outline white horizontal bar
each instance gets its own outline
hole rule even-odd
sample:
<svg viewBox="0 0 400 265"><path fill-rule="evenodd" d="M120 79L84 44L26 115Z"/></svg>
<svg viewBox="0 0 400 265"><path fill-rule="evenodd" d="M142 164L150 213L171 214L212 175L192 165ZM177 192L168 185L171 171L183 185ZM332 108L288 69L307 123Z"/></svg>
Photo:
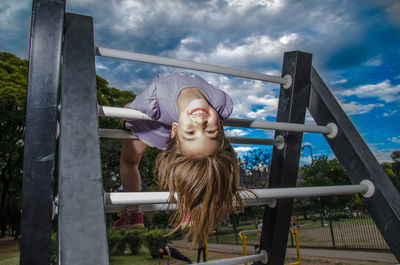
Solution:
<svg viewBox="0 0 400 265"><path fill-rule="evenodd" d="M177 209L176 204L159 203L155 204L129 204L131 203L125 204L111 204L111 199L106 199L105 206L105 213L123 212L128 205L140 205L140 209L143 211L158 211L175 210ZM243 203L245 207L261 205L267 205L271 208L274 208L276 205L276 200L274 199L262 199L258 200L245 200ZM110 196L106 194L106 198L110 198ZM130 194L130 196L135 196L135 194ZM236 203L233 205L237 206Z"/></svg>
<svg viewBox="0 0 400 265"><path fill-rule="evenodd" d="M286 198L305 197L322 196L341 195L359 193L366 193L368 190L368 186L361 184L359 185L349 185L329 186L307 187L283 188L254 189L252 190L255 194L245 191L241 193L241 196L244 201L248 200L253 201L257 200L257 196L260 200L269 199L279 199ZM126 205L131 204L133 205L138 204L162 204L167 202L169 196L169 192L115 192L113 193L106 193L106 201L111 204L122 204Z"/></svg>
<svg viewBox="0 0 400 265"><path fill-rule="evenodd" d="M99 132L100 137L106 138L127 139L138 139L138 137L132 134L129 130L117 129L107 129L101 128L100 127ZM231 143L238 144L249 144L268 145L274 145L275 141L274 139L253 138L243 137L227 137L227 138Z"/></svg>
<svg viewBox="0 0 400 265"><path fill-rule="evenodd" d="M104 206L105 206L105 212L108 213L119 212L123 212L128 205L140 205L140 209L143 211L158 211L175 210L177 209L176 204L159 203L155 204L137 204L139 203L133 204L129 203L125 204L111 204L111 199L107 199ZM276 205L276 200L274 199L262 199L258 200L245 200L243 203L245 207L261 205L259 206L267 205L271 208L274 208ZM110 198L110 195L106 195L107 198ZM135 194L130 194L130 196L135 196ZM238 206L235 202L233 206Z"/></svg>
<svg viewBox="0 0 400 265"><path fill-rule="evenodd" d="M369 198L374 192L374 186L372 182L368 180L364 180L358 185L347 185L329 186L307 187L279 188L257 189L253 189L254 194L244 190L240 195L245 206L273 204L275 199L279 199L301 197L326 196L352 194L356 193L367 194ZM169 196L169 192L115 192L111 193L105 193L105 205L134 205L157 204L166 204Z"/></svg>
<svg viewBox="0 0 400 265"><path fill-rule="evenodd" d="M261 261L263 265L264 264L267 264L268 260L268 255L266 251L261 249L260 254L259 254L234 258L226 259L215 260L206 262L198 263L193 264L193 265L198 264L217 265L232 265L241 264L254 261Z"/></svg>
<svg viewBox="0 0 400 265"><path fill-rule="evenodd" d="M126 51L107 48L96 46L96 55L105 57L123 59L142 62L149 63L157 64L182 68L227 75L251 79L271 82L280 84L285 85L290 81L282 77L268 75L237 69L221 66L212 65L169 58Z"/></svg>
<svg viewBox="0 0 400 265"><path fill-rule="evenodd" d="M98 115L100 116L118 118L129 119L136 120L134 119L147 120L153 120L149 116L137 110L129 108L113 107L107 106L103 106L99 105L98 108Z"/></svg>
<svg viewBox="0 0 400 265"><path fill-rule="evenodd" d="M267 199L271 199L273 198L277 199L290 198L303 197L326 196L343 195L359 193L363 194L369 192L369 186L363 183L358 185L347 185L327 186L307 187L285 188L276 188L260 189L254 190L259 198Z"/></svg>
<svg viewBox="0 0 400 265"><path fill-rule="evenodd" d="M332 133L332 128L327 126L322 126L310 125L287 123L277 122L273 122L257 120L243 119L231 118L224 121L224 126L241 127L261 129L266 129L286 131L299 132L308 132L328 134ZM105 106L98 106L99 115L101 116L118 118L133 119L140 119L151 120L151 118L139 111L133 109L127 108L121 108Z"/></svg>
<svg viewBox="0 0 400 265"><path fill-rule="evenodd" d="M158 209L161 210L174 209L175 205L171 203L168 209L168 202L169 192L112 192L110 193L105 193L105 206L111 208L117 205L140 205L144 208L149 208L148 210ZM271 208L275 207L276 202L275 198L270 198L266 199L262 198L257 199L254 195L250 196L246 193L241 194L243 201L244 206L266 205L268 204ZM153 207L146 207L149 205L157 205ZM233 205L237 206L236 201Z"/></svg>
<svg viewBox="0 0 400 265"><path fill-rule="evenodd" d="M332 132L332 128L325 126L308 125L302 124L289 123L277 122L273 122L257 120L243 119L231 118L224 121L224 126L241 127L249 128L266 129L270 129L283 131L300 132L306 132L319 133L328 134Z"/></svg>

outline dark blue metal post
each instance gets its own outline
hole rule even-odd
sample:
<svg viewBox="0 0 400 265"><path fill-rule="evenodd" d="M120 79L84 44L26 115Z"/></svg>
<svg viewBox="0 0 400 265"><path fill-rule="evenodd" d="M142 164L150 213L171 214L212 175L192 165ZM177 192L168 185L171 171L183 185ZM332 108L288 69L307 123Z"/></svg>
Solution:
<svg viewBox="0 0 400 265"><path fill-rule="evenodd" d="M310 87L310 76L312 55L307 53L297 51L285 53L284 57L282 75L290 74L293 79L293 83L291 87L286 89L281 86L278 105L277 122L286 122L303 124L305 119L305 113L308 102ZM269 259L268 264L283 264L284 262L293 203L293 199L279 199L275 208L265 207L261 244L261 248L268 252ZM275 136L281 135L285 138L286 144L283 150L273 149L269 183L269 188L288 187L295 187L296 183L300 156L303 133L279 131L276 131Z"/></svg>
<svg viewBox="0 0 400 265"><path fill-rule="evenodd" d="M65 0L34 0L32 8L28 83L26 115L22 197L22 209L20 255L20 264L36 264L41 265L50 263L51 228L54 170L56 143L56 125L61 49L65 4Z"/></svg>
<svg viewBox="0 0 400 265"><path fill-rule="evenodd" d="M64 42L61 95L60 135L59 152L59 209L58 224L59 262L64 265L108 264L108 256L101 170L98 125L96 82L93 22L91 17L70 14L66 14L65 23L65 38Z"/></svg>
<svg viewBox="0 0 400 265"><path fill-rule="evenodd" d="M400 263L400 195L385 172L379 164L360 135L355 128L352 123L338 103L314 68L311 73L311 81L312 83L308 108L314 119L318 125L326 125L331 122L336 124L338 128L338 133L336 137L332 139L325 137L332 150L344 169L349 178L353 184L359 184L362 180L367 179L371 181L375 184L375 194L369 198L361 198L368 211L396 258Z"/></svg>

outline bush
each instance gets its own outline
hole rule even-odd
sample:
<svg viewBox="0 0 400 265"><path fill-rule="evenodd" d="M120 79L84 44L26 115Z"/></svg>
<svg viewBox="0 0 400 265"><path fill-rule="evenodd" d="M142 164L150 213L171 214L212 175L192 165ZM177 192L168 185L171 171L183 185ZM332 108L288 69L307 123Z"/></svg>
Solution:
<svg viewBox="0 0 400 265"><path fill-rule="evenodd" d="M56 233L52 233L51 238L51 247L50 260L50 264L57 264L57 251L58 253L57 246L58 244L57 239L57 235Z"/></svg>
<svg viewBox="0 0 400 265"><path fill-rule="evenodd" d="M123 235L118 231L114 229L109 229L107 232L108 243L109 253L110 256L123 256L126 249L126 242Z"/></svg>
<svg viewBox="0 0 400 265"><path fill-rule="evenodd" d="M341 219L345 219L349 218L348 214L341 212L337 213L334 213L332 217L334 219L332 220L339 221Z"/></svg>
<svg viewBox="0 0 400 265"><path fill-rule="evenodd" d="M144 245L148 248L153 259L157 259L158 257L158 250L161 248L166 246L169 241L169 237L165 236L169 233L166 230L162 229L157 229L159 230L154 230L149 232L144 235Z"/></svg>
<svg viewBox="0 0 400 265"><path fill-rule="evenodd" d="M144 236L143 232L139 231L131 230L129 230L124 233L124 235L125 241L128 245L131 251L131 254L138 254L140 248L143 243Z"/></svg>

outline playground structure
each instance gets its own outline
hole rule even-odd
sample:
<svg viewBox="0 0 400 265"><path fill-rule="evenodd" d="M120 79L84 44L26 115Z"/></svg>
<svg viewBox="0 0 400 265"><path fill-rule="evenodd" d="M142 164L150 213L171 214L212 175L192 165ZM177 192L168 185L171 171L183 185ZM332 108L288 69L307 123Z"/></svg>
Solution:
<svg viewBox="0 0 400 265"><path fill-rule="evenodd" d="M297 262L290 263L290 265L297 265L301 264L300 246L299 243L298 232L298 228L296 227L292 228L290 227L289 229L291 233L295 235L296 248L297 256Z"/></svg>
<svg viewBox="0 0 400 265"><path fill-rule="evenodd" d="M254 261L264 264L283 264L294 197L315 196L361 193L363 202L396 258L400 261L400 196L388 177L312 65L311 54L297 51L284 53L282 75L276 77L228 68L104 48L95 46L93 32L93 22L91 17L65 13L65 0L33 0L28 85L23 182L22 231L20 264L49 264L55 158L58 158L58 264L108 264L108 252L106 239L105 212L118 211L128 204L140 204L144 210L165 210L168 193L113 193L103 194L100 163L99 136L130 137L120 131L98 130L98 115L119 118L146 118L140 113L135 113L130 110L97 105L96 92L95 55L152 63L272 82L281 84L276 124L272 122L236 119L228 119L223 126L269 129L275 130L275 139L231 138L231 143L269 144L274 146L271 164L269 189L254 190L259 199L243 193L244 205L266 205L259 254L209 262L207 264L236 264ZM322 133L354 185L325 187L295 188L303 132ZM318 126L304 125L306 107ZM60 122L60 138L56 139L58 114ZM61 101L60 113L58 106Z"/></svg>
<svg viewBox="0 0 400 265"><path fill-rule="evenodd" d="M243 230L238 233L239 236L242 241L243 251L243 256L247 256L247 234L252 233L260 233L263 231L261 230ZM301 263L300 247L299 242L298 235L298 231L297 227L291 228L293 227L289 227L289 231L294 235L295 235L296 248L297 256L297 262L290 263L289 265L300 265ZM247 263L244 264L247 265Z"/></svg>

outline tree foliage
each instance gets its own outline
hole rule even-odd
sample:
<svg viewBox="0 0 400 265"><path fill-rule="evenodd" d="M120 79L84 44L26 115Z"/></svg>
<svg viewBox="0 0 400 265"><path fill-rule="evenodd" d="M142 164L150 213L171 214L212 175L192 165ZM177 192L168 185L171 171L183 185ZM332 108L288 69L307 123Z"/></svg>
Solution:
<svg viewBox="0 0 400 265"><path fill-rule="evenodd" d="M11 227L13 231L17 232L16 237L19 234L21 205L24 135L26 101L27 91L28 65L27 60L22 60L13 54L5 52L0 52L0 113L1 117L0 130L0 230L3 236L6 231L6 227ZM114 139L101 139L100 144L101 152L103 181L105 189L115 191L120 187L119 172L119 160L122 140ZM117 106L121 107L134 99L135 95L129 91L121 91L115 88L109 86L108 82L100 76L96 76L97 86L97 97L99 105L113 106ZM143 186L152 186L154 182L151 171L152 165L158 150L149 148L142 158L142 162L139 168L144 177ZM122 124L116 119L106 118L100 117L99 122L99 128L113 128L120 129Z"/></svg>
<svg viewBox="0 0 400 265"><path fill-rule="evenodd" d="M268 186L269 174L269 168L271 160L271 152L267 149L261 148L253 149L245 153L239 160L240 181L240 185L247 188L254 189L261 188L265 188ZM250 207L245 207L244 212L239 214L238 216L232 215L230 216L230 220L234 227L235 227L240 220L254 220L262 218L263 213L264 211L262 206L254 206Z"/></svg>
<svg viewBox="0 0 400 265"><path fill-rule="evenodd" d="M101 138L100 142L101 160L103 180L103 184L106 191L115 191L120 187L119 168L119 160L122 141L118 139L113 139ZM135 96L131 91L121 91L115 88L110 87L108 81L97 75L96 77L97 91L97 96L98 104L106 106L122 107L133 100ZM99 128L120 129L123 127L122 126L118 119L103 117L99 117Z"/></svg>
<svg viewBox="0 0 400 265"><path fill-rule="evenodd" d="M320 156L309 165L304 165L300 168L299 177L301 181L301 186L320 186L343 185L349 185L351 183L340 163L337 159L328 160L327 156ZM314 197L309 200L303 200L303 208L311 207L316 208L344 209L345 207L350 205L355 197L354 195L347 195L345 196ZM299 206L301 205L302 200L298 200Z"/></svg>
<svg viewBox="0 0 400 265"><path fill-rule="evenodd" d="M239 160L239 165L241 186L253 189L258 188L266 188L268 184L269 171L269 167L271 160L271 152L268 150L263 148L259 148L246 152Z"/></svg>
<svg viewBox="0 0 400 265"><path fill-rule="evenodd" d="M24 125L25 117L25 106L28 68L28 64L26 60L22 60L10 53L0 52L0 114L1 118L0 127L0 222L1 237L5 234L7 225L11 226L13 230L17 232L16 237L19 233L20 219L21 197L22 174Z"/></svg>
<svg viewBox="0 0 400 265"><path fill-rule="evenodd" d="M386 162L382 164L382 166L385 171L398 191L400 192L400 151L393 151L391 155L393 162Z"/></svg>

